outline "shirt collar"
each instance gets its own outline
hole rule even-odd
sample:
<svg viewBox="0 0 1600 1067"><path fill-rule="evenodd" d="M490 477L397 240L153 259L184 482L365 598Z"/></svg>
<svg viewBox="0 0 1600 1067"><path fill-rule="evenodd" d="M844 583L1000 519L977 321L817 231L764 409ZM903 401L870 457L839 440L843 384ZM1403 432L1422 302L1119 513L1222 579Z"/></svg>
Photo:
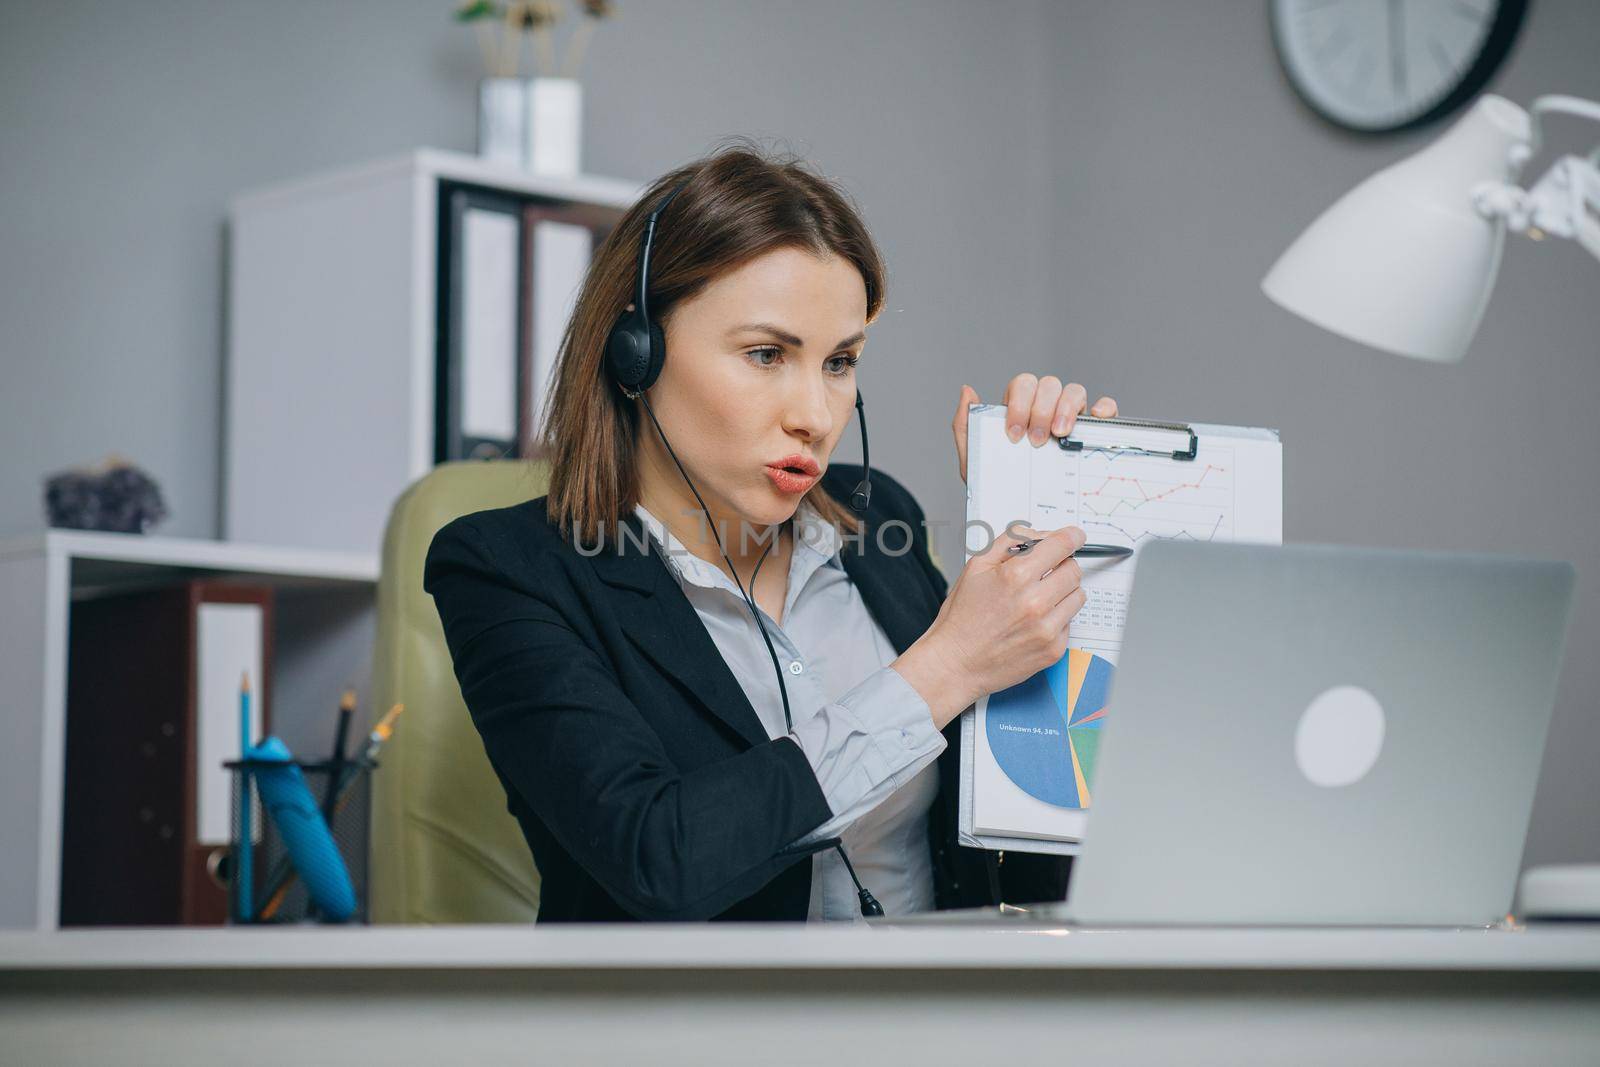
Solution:
<svg viewBox="0 0 1600 1067"><path fill-rule="evenodd" d="M789 574L789 598L791 602L810 575L822 566L844 567L839 552L843 542L841 534L807 500L802 500L796 510L795 523L798 534ZM641 503L633 509L661 550L669 568L681 580L706 588L721 588L742 598L737 586L722 569L695 555Z"/></svg>

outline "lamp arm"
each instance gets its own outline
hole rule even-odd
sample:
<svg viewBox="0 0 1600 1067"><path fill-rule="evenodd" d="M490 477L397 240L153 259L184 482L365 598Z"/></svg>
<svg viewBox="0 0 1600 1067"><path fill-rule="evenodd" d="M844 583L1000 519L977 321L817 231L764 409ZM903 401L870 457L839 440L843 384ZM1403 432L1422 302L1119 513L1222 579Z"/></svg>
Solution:
<svg viewBox="0 0 1600 1067"><path fill-rule="evenodd" d="M1600 260L1600 145L1585 158L1569 155L1558 160L1528 190L1510 182L1484 182L1472 191L1474 206L1486 218L1503 221L1509 229L1539 240L1548 234L1571 239ZM1538 98L1530 109L1530 140L1511 147L1508 160L1513 176L1541 149L1543 138L1541 119L1548 114L1563 114L1600 122L1600 103L1566 95L1551 95Z"/></svg>
<svg viewBox="0 0 1600 1067"><path fill-rule="evenodd" d="M1547 113L1563 114L1588 119L1600 124L1600 103L1572 96L1556 94L1539 97L1534 101L1529 110L1531 130L1531 138L1525 149L1520 146L1513 150L1513 162L1519 167L1539 152L1543 143L1542 120ZM1600 147L1596 147L1595 154L1600 156Z"/></svg>

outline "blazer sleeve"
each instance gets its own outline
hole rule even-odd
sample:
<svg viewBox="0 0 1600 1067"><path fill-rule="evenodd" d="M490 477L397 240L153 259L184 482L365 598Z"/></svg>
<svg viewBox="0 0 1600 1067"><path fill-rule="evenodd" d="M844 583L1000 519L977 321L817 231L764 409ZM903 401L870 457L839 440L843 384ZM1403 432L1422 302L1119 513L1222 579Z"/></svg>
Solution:
<svg viewBox="0 0 1600 1067"><path fill-rule="evenodd" d="M710 919L753 893L810 851L785 851L785 846L833 816L805 755L787 735L718 762L684 771L672 764L658 738L600 655L569 625L548 592L508 581L479 532L464 516L441 529L430 546L424 569L423 588L434 597L464 699L491 762L507 788L515 790L568 853L628 912L646 921Z"/></svg>

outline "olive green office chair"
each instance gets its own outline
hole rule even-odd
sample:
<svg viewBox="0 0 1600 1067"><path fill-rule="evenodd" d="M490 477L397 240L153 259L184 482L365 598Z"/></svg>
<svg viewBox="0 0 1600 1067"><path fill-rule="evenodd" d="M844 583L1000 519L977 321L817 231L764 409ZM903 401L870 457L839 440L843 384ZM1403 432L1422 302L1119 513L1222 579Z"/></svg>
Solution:
<svg viewBox="0 0 1600 1067"><path fill-rule="evenodd" d="M506 798L464 704L434 602L421 586L425 552L438 529L461 514L519 503L547 493L547 466L524 460L456 461L441 465L411 485L394 504L385 532L377 603L378 619L372 707L380 714L398 701L406 706L381 754L373 782L369 894L373 923L531 922L536 918L540 880L520 827L506 809Z"/></svg>
<svg viewBox="0 0 1600 1067"><path fill-rule="evenodd" d="M374 711L380 713L397 702L406 704L391 740L383 747L374 779L369 884L371 918L376 923L498 923L534 921L539 902L539 875L463 701L433 599L420 586L426 550L438 529L459 515L534 499L548 492L548 470L544 464L518 460L447 462L412 484L394 504L385 533L378 596L378 627L374 666Z"/></svg>

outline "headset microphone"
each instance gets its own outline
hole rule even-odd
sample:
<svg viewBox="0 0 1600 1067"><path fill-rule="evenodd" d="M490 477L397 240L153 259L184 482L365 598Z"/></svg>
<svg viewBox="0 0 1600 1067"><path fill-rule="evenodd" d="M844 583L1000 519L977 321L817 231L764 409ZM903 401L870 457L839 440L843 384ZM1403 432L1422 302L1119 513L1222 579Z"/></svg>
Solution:
<svg viewBox="0 0 1600 1067"><path fill-rule="evenodd" d="M663 329L651 319L648 309L648 275L650 255L658 219L675 196L684 188L686 181L671 189L648 217L643 238L634 308L624 311L606 339L604 358L607 373L630 399L640 400L673 460L705 514L722 555L762 635L779 682L787 730L793 727L787 689L774 647L757 608L727 556L715 523L711 522L708 509L660 426L645 392L661 373L666 349ZM863 477L851 493L850 504L857 512L865 512L870 501L871 487L863 401L858 388L855 401L862 446ZM884 916L882 906L861 883L838 837L816 844L835 848L858 891L859 909L864 917ZM760 567L778 539L774 538L764 551L752 575L752 589Z"/></svg>
<svg viewBox="0 0 1600 1067"><path fill-rule="evenodd" d="M851 505L854 510L864 513L868 508L871 490L870 479L870 464L868 456L868 443L863 402L859 388L856 392L855 405L861 440L863 473L861 481L851 493Z"/></svg>

